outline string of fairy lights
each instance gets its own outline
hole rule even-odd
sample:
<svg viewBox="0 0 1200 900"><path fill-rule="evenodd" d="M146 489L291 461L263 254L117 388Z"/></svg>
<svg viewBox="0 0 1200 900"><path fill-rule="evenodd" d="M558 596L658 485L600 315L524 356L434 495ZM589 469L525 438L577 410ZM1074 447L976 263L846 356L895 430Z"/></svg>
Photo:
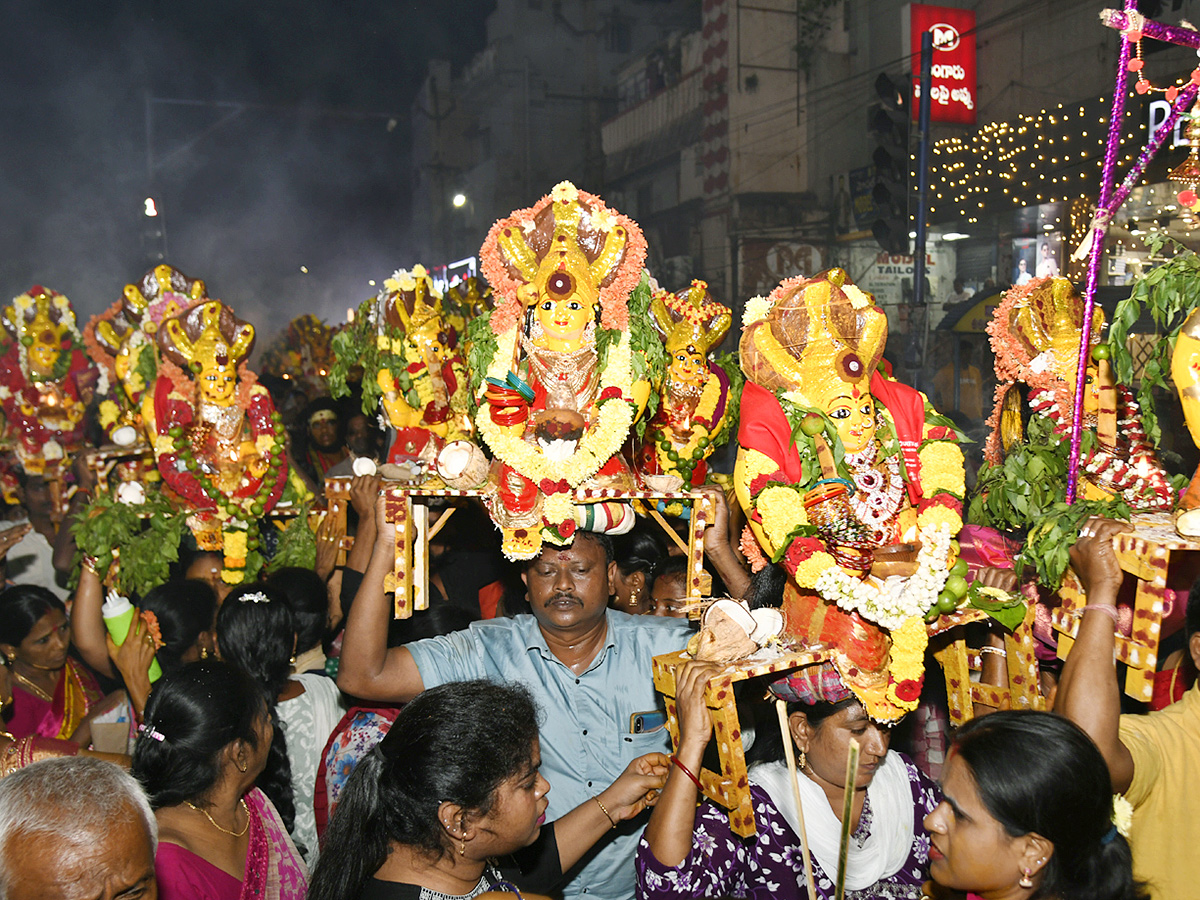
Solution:
<svg viewBox="0 0 1200 900"><path fill-rule="evenodd" d="M1112 98L1100 97L1075 106L1060 104L1009 121L987 123L968 137L951 137L935 142L932 148L930 214L940 221L957 220L975 224L983 214L999 212L1002 206L1019 207L1041 203L1064 202L1098 194ZM1136 102L1126 112L1118 159L1119 168L1132 164L1144 140L1140 105Z"/></svg>

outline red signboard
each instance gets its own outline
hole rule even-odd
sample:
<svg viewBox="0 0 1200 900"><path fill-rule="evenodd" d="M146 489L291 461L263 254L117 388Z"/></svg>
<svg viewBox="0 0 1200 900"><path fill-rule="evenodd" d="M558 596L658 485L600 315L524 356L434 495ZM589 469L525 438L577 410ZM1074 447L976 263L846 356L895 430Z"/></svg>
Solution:
<svg viewBox="0 0 1200 900"><path fill-rule="evenodd" d="M974 10L911 3L909 15L914 86L914 98L919 97L919 88L916 83L920 75L921 39L925 32L932 31L934 44L931 87L931 121L972 125L976 124L976 60L975 15ZM918 102L913 99L913 118L917 118Z"/></svg>

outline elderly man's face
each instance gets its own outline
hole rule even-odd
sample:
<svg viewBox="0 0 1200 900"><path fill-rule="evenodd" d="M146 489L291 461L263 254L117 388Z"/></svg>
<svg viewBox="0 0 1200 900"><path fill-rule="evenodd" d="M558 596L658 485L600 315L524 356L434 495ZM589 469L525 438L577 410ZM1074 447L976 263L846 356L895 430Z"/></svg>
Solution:
<svg viewBox="0 0 1200 900"><path fill-rule="evenodd" d="M10 862L10 881L8 897L12 900L157 900L157 890L150 836L140 815L135 809L129 809L92 843L76 849L65 848L55 841L47 841L44 835L17 834L8 839L5 855Z"/></svg>

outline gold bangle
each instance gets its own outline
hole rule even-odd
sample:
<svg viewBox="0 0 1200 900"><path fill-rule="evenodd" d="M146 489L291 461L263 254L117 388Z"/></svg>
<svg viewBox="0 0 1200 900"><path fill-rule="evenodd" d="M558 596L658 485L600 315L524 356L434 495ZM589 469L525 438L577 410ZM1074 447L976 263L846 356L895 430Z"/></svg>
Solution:
<svg viewBox="0 0 1200 900"><path fill-rule="evenodd" d="M617 822L613 820L612 816L600 800L598 795L593 797L593 798L604 814L610 823L610 830L617 828Z"/></svg>

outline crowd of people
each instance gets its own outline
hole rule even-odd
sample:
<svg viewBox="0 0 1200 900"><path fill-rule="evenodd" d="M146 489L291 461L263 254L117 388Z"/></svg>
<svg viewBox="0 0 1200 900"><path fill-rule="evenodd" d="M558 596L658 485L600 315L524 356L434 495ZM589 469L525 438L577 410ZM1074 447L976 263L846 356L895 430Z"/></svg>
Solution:
<svg viewBox="0 0 1200 900"><path fill-rule="evenodd" d="M61 482L18 469L14 519L0 535L6 585L0 593L0 897L240 900L437 900L498 895L608 900L693 898L1165 900L1194 894L1189 766L1198 748L1196 687L1152 714L1123 713L1113 652L1122 578L1111 540L1122 524L1093 517L1069 553L1087 599L1066 665L1046 659L1048 711L979 709L952 730L926 626L960 609L923 582L966 586L967 553L984 554L962 529L963 464L954 429L918 392L871 371L881 358L887 320L839 269L778 288L745 331L743 368L763 381L738 387L706 362L698 317L730 322L696 281L663 343L698 380L669 384L645 466L680 465L692 488L629 493L632 475L619 448L640 400L597 378L596 320L571 293L576 275L602 283L628 228L594 204L587 215L608 250L535 267L515 243L521 230L542 250L579 235L582 195L566 183L555 188L555 242L536 225L498 229L515 260L543 281L528 336L515 324L473 339L500 359L528 344L530 380L487 378L485 490L442 490L398 536L397 497L386 490L384 436L357 403L265 396L270 384L235 388L248 334L216 300L197 306L164 342L201 383L187 429L167 416L155 432L156 472L193 501L165 575L121 597L122 534L98 560L80 546L109 486L85 450L76 457L65 511ZM424 303L424 281L400 271L394 280L406 323L431 358L376 372L395 435L414 441L403 478L427 463L416 446L452 415L436 395L465 392ZM809 328L815 308L840 330L828 366L805 331L806 366L792 365L775 335ZM996 616L985 623L980 680L998 686L1020 677ZM736 399L745 421L733 479L706 468ZM728 666L779 658L782 638L812 657L734 688ZM997 553L972 574L1000 612L1018 580ZM269 517L294 472L317 503L277 531ZM890 582L917 613L854 607L877 553L883 569L866 600L880 604ZM397 550L413 531L425 537L416 560L423 603L397 571ZM605 328L608 359L633 378L631 329ZM1189 601L1184 656L1200 667L1200 588ZM529 461L563 463L564 445L597 463L573 465L575 483ZM165 417L178 384L161 376L153 406ZM694 415L705 424L680 446L666 432ZM145 505L125 541L153 531L155 509ZM591 393L602 411L590 425L572 406ZM304 566L283 545L316 539ZM797 386L830 394L803 412ZM372 333L363 347L396 351L396 340ZM831 447L850 461L846 479L822 474L838 471ZM651 661L687 649L663 675ZM698 634L698 611L718 611ZM508 438L532 416L527 439ZM244 435L242 402L255 413Z"/></svg>
<svg viewBox="0 0 1200 900"><path fill-rule="evenodd" d="M1147 897L1132 860L1158 897L1188 896L1177 848L1190 836L1189 818L1176 814L1188 797L1192 697L1151 716L1119 716L1109 616L1093 608L1113 603L1120 576L1110 549L1113 524L1096 519L1073 552L1091 604L1057 692L1056 713L1002 712L978 717L953 734L940 785L894 744L906 739L871 719L852 694L832 703L819 687L821 666L807 670L787 714L788 736L801 778L794 796L780 734L762 717L745 735L757 831L748 839L734 834L726 808L701 795L699 778L713 735L703 689L721 667L697 660L680 669L674 707L681 736L673 753L666 727L635 728L631 719L662 708L648 669L651 657L681 649L695 630L678 607L680 568L661 537L643 526L617 538L581 531L569 546L548 548L520 568L515 583L500 563L472 581L459 570L471 554L489 551L486 518L448 534L433 548L441 601L397 625L384 581L394 565L394 526L387 521L377 475L354 478L359 535L334 598L325 573L290 568L230 591L213 590L213 560L201 552L183 560L177 577L139 598L156 625L138 616L119 647L104 628L101 581L85 564L67 606L49 584L17 583L0 592L0 696L6 709L0 798L0 894L7 896L226 898L441 898L512 892L528 897L809 897L802 857L809 850L816 896L833 897L841 830L849 830L846 897ZM781 589L776 568L749 577L730 550L727 504L704 541L717 582L743 595ZM847 823L842 821L846 750L852 738L862 750ZM1136 806L1131 846L1114 825L1114 789Z"/></svg>

